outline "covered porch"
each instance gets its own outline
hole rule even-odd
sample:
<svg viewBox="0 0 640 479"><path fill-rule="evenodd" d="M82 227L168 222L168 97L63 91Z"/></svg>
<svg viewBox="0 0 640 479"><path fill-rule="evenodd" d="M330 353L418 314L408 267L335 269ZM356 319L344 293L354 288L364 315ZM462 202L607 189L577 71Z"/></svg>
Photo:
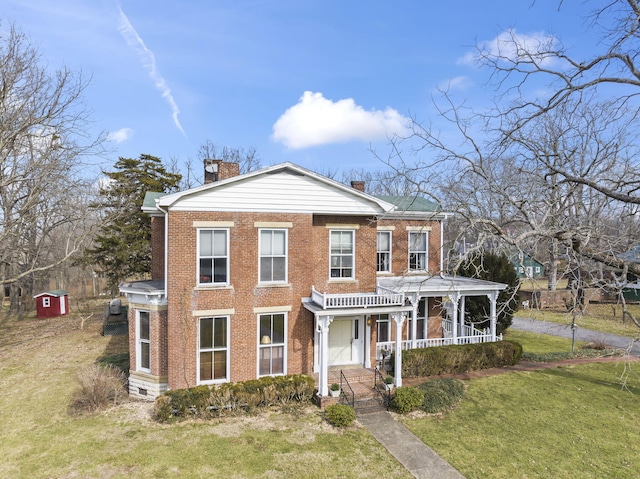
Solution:
<svg viewBox="0 0 640 479"><path fill-rule="evenodd" d="M350 342L352 352L351 361L346 364L372 368L371 355L375 358L375 366L380 366L394 351L394 384L398 387L402 385L402 350L457 344L492 342L503 339L496 335L497 299L498 293L507 287L503 284L457 276L438 276L416 275L379 278L377 291L370 293L336 294L321 293L312 288L312 296L303 300L304 307L314 314L315 335L314 348L314 371L318 373L318 394L325 397L328 393L329 380L328 371L330 366L336 366L335 345L339 334L337 330L345 330L345 340L349 339L349 330L351 335ZM464 303L467 296L488 296L490 307L490 326L482 331L465 322ZM430 337L424 310L424 301L428 298L439 298L449 317L441 320L441 332L436 336ZM372 338L371 329L376 323L371 319L384 314L395 333L383 341L377 333L375 342Z"/></svg>

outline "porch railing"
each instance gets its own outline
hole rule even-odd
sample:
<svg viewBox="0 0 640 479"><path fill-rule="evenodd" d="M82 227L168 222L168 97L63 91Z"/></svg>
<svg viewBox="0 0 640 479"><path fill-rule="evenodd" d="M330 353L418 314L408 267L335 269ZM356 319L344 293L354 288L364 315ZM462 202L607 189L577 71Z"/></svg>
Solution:
<svg viewBox="0 0 640 479"><path fill-rule="evenodd" d="M341 394L349 405L353 408L355 407L355 394L352 388L342 370L340 372L340 382Z"/></svg>
<svg viewBox="0 0 640 479"><path fill-rule="evenodd" d="M415 348L413 340L405 340L401 341L401 349L406 350L431 347L452 345L455 344L475 344L479 343L494 342L490 334L482 334L471 336L460 336L456 338L451 337L420 339L415 341ZM388 354L395 352L396 341L388 341L386 342L380 342L376 343L376 359L380 361L383 357L383 350ZM503 337L501 333L500 335L496 337L496 341L502 341Z"/></svg>
<svg viewBox="0 0 640 479"><path fill-rule="evenodd" d="M405 302L404 293L394 293L387 290L380 290L374 293L331 294L321 293L316 290L312 286L312 301L320 306L324 309L341 308L353 307L354 308L362 308L382 306L403 306Z"/></svg>
<svg viewBox="0 0 640 479"><path fill-rule="evenodd" d="M463 324L463 331L458 330L459 336L466 337L480 336L489 334L489 328L485 328L484 330L480 330L471 325ZM442 324L443 332L449 335L453 334L453 324L452 320L448 319L443 319Z"/></svg>

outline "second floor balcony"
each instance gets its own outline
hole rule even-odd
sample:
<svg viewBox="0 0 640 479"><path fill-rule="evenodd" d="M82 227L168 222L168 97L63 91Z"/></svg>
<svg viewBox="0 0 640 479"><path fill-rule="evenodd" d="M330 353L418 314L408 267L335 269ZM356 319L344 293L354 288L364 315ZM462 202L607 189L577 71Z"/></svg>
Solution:
<svg viewBox="0 0 640 479"><path fill-rule="evenodd" d="M384 288L378 287L376 292L336 294L320 293L312 286L312 301L323 309L356 308L369 308L385 306L405 306L405 297L404 293L398 293Z"/></svg>

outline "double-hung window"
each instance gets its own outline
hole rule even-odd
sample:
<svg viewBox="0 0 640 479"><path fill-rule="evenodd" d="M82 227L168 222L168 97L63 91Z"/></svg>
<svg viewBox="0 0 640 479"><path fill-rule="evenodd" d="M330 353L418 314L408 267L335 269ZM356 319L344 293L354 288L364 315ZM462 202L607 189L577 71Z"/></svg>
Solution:
<svg viewBox="0 0 640 479"><path fill-rule="evenodd" d="M259 340L258 349L259 347L258 370L259 376L286 374L286 313L259 314Z"/></svg>
<svg viewBox="0 0 640 479"><path fill-rule="evenodd" d="M229 275L228 246L228 229L199 229L198 248L198 284L227 284Z"/></svg>
<svg viewBox="0 0 640 479"><path fill-rule="evenodd" d="M330 278L354 278L355 248L354 241L355 235L353 230L332 230L330 233Z"/></svg>
<svg viewBox="0 0 640 479"><path fill-rule="evenodd" d="M390 322L390 318L388 314L383 314L379 316L376 324L377 326L377 341L378 343L391 341L390 326L391 326Z"/></svg>
<svg viewBox="0 0 640 479"><path fill-rule="evenodd" d="M377 272L384 272L386 273L391 272L391 231L382 231L377 233Z"/></svg>
<svg viewBox="0 0 640 479"><path fill-rule="evenodd" d="M202 318L199 321L199 373L198 378L200 383L206 382L223 381L228 380L228 322L229 318L225 316Z"/></svg>
<svg viewBox="0 0 640 479"><path fill-rule="evenodd" d="M137 359L137 370L149 372L150 370L150 313L147 311L137 311L137 322L136 326L137 338L137 349L136 353Z"/></svg>
<svg viewBox="0 0 640 479"><path fill-rule="evenodd" d="M50 298L48 297L43 297L43 301L42 303L43 307L47 307L46 308L50 307Z"/></svg>
<svg viewBox="0 0 640 479"><path fill-rule="evenodd" d="M259 252L259 277L261 283L285 283L287 280L287 230L283 229L260 229Z"/></svg>
<svg viewBox="0 0 640 479"><path fill-rule="evenodd" d="M413 232L409 232L409 271L427 271L427 232L419 231Z"/></svg>

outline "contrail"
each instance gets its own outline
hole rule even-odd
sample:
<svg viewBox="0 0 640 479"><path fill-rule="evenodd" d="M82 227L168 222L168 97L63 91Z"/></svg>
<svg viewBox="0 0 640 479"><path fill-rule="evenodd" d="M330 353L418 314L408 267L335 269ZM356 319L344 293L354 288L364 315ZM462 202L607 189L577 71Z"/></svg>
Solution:
<svg viewBox="0 0 640 479"><path fill-rule="evenodd" d="M186 135L179 121L178 116L180 111L177 104L172 96L171 91L165 80L157 70L155 58L153 52L149 50L119 5L118 6L120 15L119 30L129 45L135 49L140 57L144 66L148 69L149 74L155 85L169 104L172 110L172 117L175 125L186 138Z"/></svg>

